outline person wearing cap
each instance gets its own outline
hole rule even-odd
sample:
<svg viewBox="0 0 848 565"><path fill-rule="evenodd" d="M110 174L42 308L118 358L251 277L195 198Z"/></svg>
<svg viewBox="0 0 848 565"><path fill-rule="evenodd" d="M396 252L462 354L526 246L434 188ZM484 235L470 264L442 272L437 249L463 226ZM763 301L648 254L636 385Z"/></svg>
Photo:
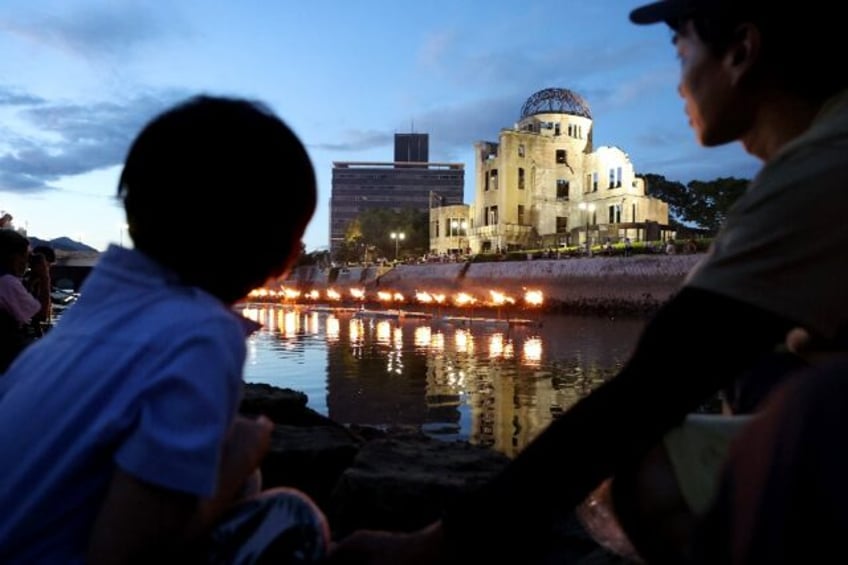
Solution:
<svg viewBox="0 0 848 565"><path fill-rule="evenodd" d="M619 373L563 413L489 483L453 501L439 521L413 533L358 532L341 541L332 554L334 563L537 563L558 542L552 533L557 521L577 508L611 476L614 508L628 510L619 516L637 551L632 557L652 563L689 562L692 536L700 537L699 519L712 503L717 475L735 431L719 434L720 438L696 444L690 455L677 462L678 446L689 446L690 415L723 388L730 387L782 349L792 329L802 328L819 341L837 341L848 326L848 267L842 251L848 247L848 189L848 73L820 68L822 56L837 62L846 51L837 4L814 0L802 5L758 0L662 0L632 10L630 20L637 24L666 23L671 29L680 64L679 94L698 143L710 147L739 142L764 165L732 208L708 252L675 294L646 325L631 356ZM705 483L688 490L686 460L708 454ZM678 489L684 500L659 512L650 512L661 489ZM640 476L655 457L670 473L667 477ZM646 484L657 490L639 491Z"/></svg>

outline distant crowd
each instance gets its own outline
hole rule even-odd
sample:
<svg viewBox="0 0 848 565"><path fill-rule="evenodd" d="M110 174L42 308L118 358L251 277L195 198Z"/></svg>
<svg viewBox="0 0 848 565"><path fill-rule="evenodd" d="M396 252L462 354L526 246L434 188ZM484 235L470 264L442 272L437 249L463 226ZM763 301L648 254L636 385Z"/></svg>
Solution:
<svg viewBox="0 0 848 565"><path fill-rule="evenodd" d="M50 267L56 260L55 252L51 247L42 245L32 247L28 238L12 226L12 216L6 212L0 219L0 374L4 371L15 357L34 340L44 335L52 324L52 288Z"/></svg>

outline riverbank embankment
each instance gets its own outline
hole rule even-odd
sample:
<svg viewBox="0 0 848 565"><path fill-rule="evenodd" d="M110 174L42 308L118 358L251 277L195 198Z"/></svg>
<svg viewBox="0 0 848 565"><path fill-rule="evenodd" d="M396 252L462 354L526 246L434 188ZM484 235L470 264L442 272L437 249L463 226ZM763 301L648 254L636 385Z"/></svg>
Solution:
<svg viewBox="0 0 848 565"><path fill-rule="evenodd" d="M339 269L322 269L313 266L299 267L288 276L286 283L304 290L334 288L338 290L355 287L373 291L379 290L396 291L409 294L418 291L449 294L463 292L475 295L485 295L492 289L520 298L526 290L540 290L544 296L544 309L549 311L610 314L641 313L653 311L670 298L683 282L687 274L704 254L612 256L600 256L562 259L541 259L521 261L466 262L403 264L392 267L350 267Z"/></svg>

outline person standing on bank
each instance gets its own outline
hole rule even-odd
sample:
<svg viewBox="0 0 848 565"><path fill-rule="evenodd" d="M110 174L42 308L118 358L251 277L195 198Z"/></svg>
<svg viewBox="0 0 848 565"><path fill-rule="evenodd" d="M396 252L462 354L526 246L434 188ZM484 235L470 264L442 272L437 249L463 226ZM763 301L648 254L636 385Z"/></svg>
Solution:
<svg viewBox="0 0 848 565"><path fill-rule="evenodd" d="M40 302L41 308L33 317L28 326L29 331L33 338L41 337L50 326L52 322L52 283L50 271L51 265L55 263L56 259L55 251L50 247L45 245L38 245L32 249L29 259L29 269L23 279L24 285L33 297Z"/></svg>
<svg viewBox="0 0 848 565"><path fill-rule="evenodd" d="M243 494L257 490L256 473L270 445L272 421L238 416L248 335L257 327L231 308L252 290L285 273L300 252L300 240L317 202L314 170L302 141L263 104L240 99L198 96L165 111L145 126L131 146L118 184L134 249L110 245L84 282L77 302L48 333L25 350L0 381L0 509L0 563L8 564L245 563L249 562L312 563L323 557L329 537L326 520L311 500L297 491L273 489L244 500ZM230 217L226 230L208 217Z"/></svg>
<svg viewBox="0 0 848 565"><path fill-rule="evenodd" d="M29 293L22 280L30 262L29 241L26 237L12 229L0 229L0 373L3 373L18 355L31 342L25 329L42 309L42 304Z"/></svg>
<svg viewBox="0 0 848 565"><path fill-rule="evenodd" d="M764 165L732 209L710 248L677 292L645 326L629 360L618 374L571 407L532 442L490 483L453 503L439 521L413 533L358 532L341 541L334 553L332 563L382 563L495 562L532 563L550 547L552 522L577 506L606 479L627 471L663 443L664 436L685 420L688 414L781 348L790 330L800 326L821 340L835 340L848 329L848 266L843 251L848 248L848 225L843 214L848 208L848 72L824 71L814 62L824 57L838 61L847 53L840 5L820 0L800 4L757 0L662 0L632 11L631 20L638 24L665 22L671 27L680 65L679 91L692 129L701 145L712 147L738 141ZM635 535L637 548L649 562L686 561L688 555L651 554L657 547L649 538L667 533L647 520ZM689 530L676 547L687 547Z"/></svg>

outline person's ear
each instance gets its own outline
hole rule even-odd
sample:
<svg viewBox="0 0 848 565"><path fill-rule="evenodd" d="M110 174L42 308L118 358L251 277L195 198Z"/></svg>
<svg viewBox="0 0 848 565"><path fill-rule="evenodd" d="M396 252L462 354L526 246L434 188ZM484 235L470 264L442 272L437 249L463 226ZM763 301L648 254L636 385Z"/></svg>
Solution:
<svg viewBox="0 0 848 565"><path fill-rule="evenodd" d="M760 57L761 49L761 34L759 29L751 23L738 25L725 57L725 64L730 74L733 85L737 83L749 74Z"/></svg>

